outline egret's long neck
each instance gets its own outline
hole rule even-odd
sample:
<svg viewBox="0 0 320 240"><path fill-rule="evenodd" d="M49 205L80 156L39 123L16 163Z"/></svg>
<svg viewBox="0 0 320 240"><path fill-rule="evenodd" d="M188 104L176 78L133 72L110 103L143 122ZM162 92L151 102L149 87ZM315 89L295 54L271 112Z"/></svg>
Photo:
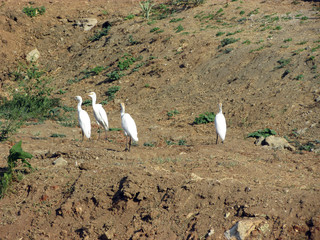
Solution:
<svg viewBox="0 0 320 240"><path fill-rule="evenodd" d="M92 95L92 105L95 105L96 103L96 96L94 95Z"/></svg>
<svg viewBox="0 0 320 240"><path fill-rule="evenodd" d="M219 104L219 113L222 113L222 104Z"/></svg>
<svg viewBox="0 0 320 240"><path fill-rule="evenodd" d="M125 113L125 108L122 104L121 106L121 110L120 113L122 117Z"/></svg>
<svg viewBox="0 0 320 240"><path fill-rule="evenodd" d="M82 107L82 101L81 99L78 103L77 107L78 111L81 111L82 110L81 105Z"/></svg>

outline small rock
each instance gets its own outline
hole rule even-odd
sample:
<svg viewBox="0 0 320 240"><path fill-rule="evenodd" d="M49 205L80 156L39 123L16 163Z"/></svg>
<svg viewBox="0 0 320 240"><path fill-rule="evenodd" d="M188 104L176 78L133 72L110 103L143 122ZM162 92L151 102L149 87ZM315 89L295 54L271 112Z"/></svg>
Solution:
<svg viewBox="0 0 320 240"><path fill-rule="evenodd" d="M40 52L36 49L35 49L31 51L27 54L26 59L28 62L35 62L39 59L40 55Z"/></svg>
<svg viewBox="0 0 320 240"><path fill-rule="evenodd" d="M86 162L82 163L80 163L79 168L81 170L88 170L92 169L92 166Z"/></svg>
<svg viewBox="0 0 320 240"><path fill-rule="evenodd" d="M86 18L78 20L76 24L79 26L84 28L84 31L88 31L92 29L97 23L98 22L97 19L93 18Z"/></svg>
<svg viewBox="0 0 320 240"><path fill-rule="evenodd" d="M103 234L101 235L99 239L106 240L110 240L114 239L115 230L112 228L108 230Z"/></svg>
<svg viewBox="0 0 320 240"><path fill-rule="evenodd" d="M259 229L260 231L260 226L263 222L264 224L263 220L259 219L249 219L247 220L243 220L239 221L229 230L224 233L225 237L229 240L235 240L233 239L240 240L249 239L249 238L251 234L254 230ZM262 225L265 227L265 224Z"/></svg>
<svg viewBox="0 0 320 240"><path fill-rule="evenodd" d="M285 138L272 136L268 136L262 143L262 145L267 145L271 147L271 148L276 150L281 149L287 149L291 151L295 151L295 147L291 146Z"/></svg>
<svg viewBox="0 0 320 240"><path fill-rule="evenodd" d="M60 166L65 166L69 163L62 157L59 157L59 158L54 161L53 160L53 165Z"/></svg>

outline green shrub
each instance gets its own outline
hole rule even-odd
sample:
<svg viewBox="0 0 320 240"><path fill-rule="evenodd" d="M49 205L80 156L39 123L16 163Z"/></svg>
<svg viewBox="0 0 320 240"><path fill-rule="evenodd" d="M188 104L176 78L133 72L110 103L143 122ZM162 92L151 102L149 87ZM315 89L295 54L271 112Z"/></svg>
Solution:
<svg viewBox="0 0 320 240"><path fill-rule="evenodd" d="M247 138L251 137L256 138L263 137L265 138L272 135L276 135L276 132L275 131L268 128L264 128L266 129L259 130L248 134L247 137Z"/></svg>
<svg viewBox="0 0 320 240"><path fill-rule="evenodd" d="M25 169L33 170L33 168L29 162L25 159L31 159L33 156L29 153L23 151L21 146L22 142L23 141L21 141L16 144L10 149L8 158L7 162L8 166L5 171L3 175L0 179L0 198L2 198L6 194L7 190L12 182L13 181L18 179L19 174L25 174ZM18 160L21 160L22 166L17 169L18 165Z"/></svg>
<svg viewBox="0 0 320 240"><path fill-rule="evenodd" d="M199 117L196 117L193 123L194 124L206 124L214 121L215 117L215 114L212 112L206 112L204 113L199 115Z"/></svg>

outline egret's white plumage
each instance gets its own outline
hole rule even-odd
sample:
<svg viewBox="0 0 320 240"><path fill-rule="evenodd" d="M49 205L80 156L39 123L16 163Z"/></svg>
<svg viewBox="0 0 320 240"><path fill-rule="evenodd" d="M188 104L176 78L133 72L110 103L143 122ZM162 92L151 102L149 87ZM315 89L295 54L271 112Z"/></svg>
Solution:
<svg viewBox="0 0 320 240"><path fill-rule="evenodd" d="M216 134L217 132L216 145L218 142L218 135L221 138L222 142L223 143L225 139L227 127L226 124L226 120L222 112L222 103L219 103L219 111L216 115L215 119L214 123L215 121Z"/></svg>
<svg viewBox="0 0 320 240"><path fill-rule="evenodd" d="M125 113L125 107L124 103L120 103L121 109L121 121L122 127L126 136L126 150L129 150L130 152L131 143L131 139L132 139L137 142L138 141L137 132L137 128L135 122L131 116L127 113ZM130 137L129 144L129 149L127 146L127 139L128 135Z"/></svg>
<svg viewBox="0 0 320 240"><path fill-rule="evenodd" d="M89 95L92 99L92 104L94 116L98 125L99 125L99 131L100 129L100 125L104 128L106 132L108 131L109 127L108 120L106 112L102 106L101 104L96 104L96 93L94 92L90 92ZM100 130L99 132L99 139L100 137ZM107 139L107 134L106 137Z"/></svg>
<svg viewBox="0 0 320 240"><path fill-rule="evenodd" d="M81 96L76 96L76 99L78 102L77 108L78 112L78 118L80 127L82 131L82 141L84 135L88 138L92 137L91 136L91 125L90 118L87 112L81 108L82 103L82 99Z"/></svg>

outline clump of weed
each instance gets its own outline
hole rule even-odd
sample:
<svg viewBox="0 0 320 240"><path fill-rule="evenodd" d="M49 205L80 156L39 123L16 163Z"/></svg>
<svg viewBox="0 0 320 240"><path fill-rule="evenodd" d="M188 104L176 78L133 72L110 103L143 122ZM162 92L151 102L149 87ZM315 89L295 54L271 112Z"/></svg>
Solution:
<svg viewBox="0 0 320 240"><path fill-rule="evenodd" d="M95 34L94 36L89 39L92 43L93 42L100 40L102 37L107 36L109 31L111 27L109 26L105 28L104 28L100 31Z"/></svg>
<svg viewBox="0 0 320 240"><path fill-rule="evenodd" d="M218 31L220 32L216 33L217 38L219 36L221 36L225 34L225 32Z"/></svg>
<svg viewBox="0 0 320 240"><path fill-rule="evenodd" d="M265 138L272 135L276 135L276 132L274 130L267 128L263 129L262 129L248 134L247 137L247 138L251 137L256 138L264 137Z"/></svg>
<svg viewBox="0 0 320 240"><path fill-rule="evenodd" d="M130 14L123 19L125 20L130 20L134 18L136 16L134 14Z"/></svg>
<svg viewBox="0 0 320 240"><path fill-rule="evenodd" d="M212 112L206 112L204 113L199 115L199 117L196 117L193 123L194 124L206 124L214 121L215 117L215 114Z"/></svg>
<svg viewBox="0 0 320 240"><path fill-rule="evenodd" d="M288 65L291 61L291 59L287 59L281 58L281 59L277 61L278 64L280 64L273 69L278 69L283 68Z"/></svg>
<svg viewBox="0 0 320 240"><path fill-rule="evenodd" d="M184 20L184 18L172 18L169 22L171 23L178 22Z"/></svg>
<svg viewBox="0 0 320 240"><path fill-rule="evenodd" d="M108 77L110 82L118 80L124 75L121 71L117 70L113 71L107 74Z"/></svg>
<svg viewBox="0 0 320 240"><path fill-rule="evenodd" d="M175 110L168 111L167 114L168 118L170 119L174 117L176 115L180 113L178 110L174 109Z"/></svg>
<svg viewBox="0 0 320 240"><path fill-rule="evenodd" d="M122 57L122 58L118 63L118 67L121 71L126 70L136 61L136 58L132 57L124 56L126 57Z"/></svg>
<svg viewBox="0 0 320 240"><path fill-rule="evenodd" d="M142 145L149 147L154 147L155 145L155 144L150 142L146 142Z"/></svg>
<svg viewBox="0 0 320 240"><path fill-rule="evenodd" d="M303 74L299 74L299 75L295 77L295 80L303 80L304 79L304 75Z"/></svg>
<svg viewBox="0 0 320 240"><path fill-rule="evenodd" d="M54 133L50 135L50 137L57 138L62 138L67 136L64 134L63 134Z"/></svg>
<svg viewBox="0 0 320 240"><path fill-rule="evenodd" d="M176 33L178 33L184 30L183 26L180 24L179 26L174 29L175 31L176 29Z"/></svg>
<svg viewBox="0 0 320 240"><path fill-rule="evenodd" d="M24 7L22 11L28 16L32 18L33 17L37 16L38 15L42 15L44 14L46 10L44 6L38 7L34 7L30 6L28 7Z"/></svg>
<svg viewBox="0 0 320 240"><path fill-rule="evenodd" d="M106 92L106 96L107 95L109 101L113 100L115 96L115 92L116 93L122 88L119 86L112 86L111 88L110 86Z"/></svg>
<svg viewBox="0 0 320 240"><path fill-rule="evenodd" d="M221 45L219 46L223 47L230 44L234 43L240 40L240 38L237 39L233 38L226 38L221 41Z"/></svg>
<svg viewBox="0 0 320 240"><path fill-rule="evenodd" d="M85 75L81 78L81 80L87 78L89 78L91 76L99 75L102 71L107 69L107 67L99 66L97 66L91 69L87 69L81 72L81 73Z"/></svg>
<svg viewBox="0 0 320 240"><path fill-rule="evenodd" d="M4 121L0 123L0 141L4 141L28 120L42 120L50 117L49 110L59 105L59 99L51 98L50 96L53 89L49 87L50 79L44 77L45 72L39 70L35 63L30 65L20 65L17 71L11 74L11 75L18 86L11 91L11 95L9 99L5 98L0 99L0 119L4 119Z"/></svg>

